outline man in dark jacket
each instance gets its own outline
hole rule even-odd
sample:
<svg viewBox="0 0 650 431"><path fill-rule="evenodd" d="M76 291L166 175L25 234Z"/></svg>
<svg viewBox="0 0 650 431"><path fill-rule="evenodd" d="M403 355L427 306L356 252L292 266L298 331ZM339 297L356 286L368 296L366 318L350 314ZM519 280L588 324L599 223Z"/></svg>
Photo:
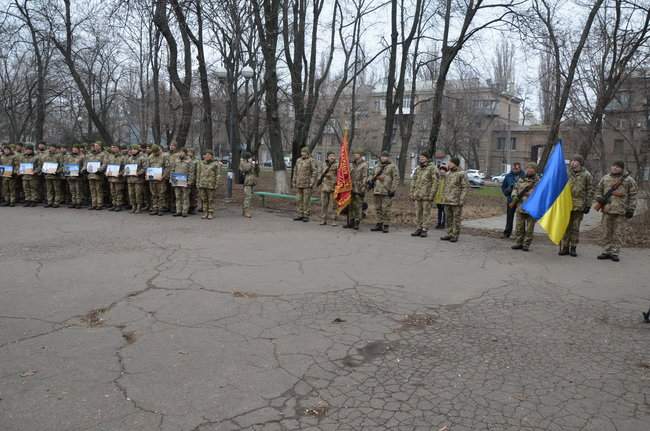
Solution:
<svg viewBox="0 0 650 431"><path fill-rule="evenodd" d="M524 174L521 169L521 165L519 162L515 162L512 167L512 170L505 177L501 187L503 193L507 200L507 220L505 229L503 233L503 238L509 238L512 234L514 218L516 212L516 208L511 208L510 205L512 201L512 194L514 187L520 178L524 178Z"/></svg>

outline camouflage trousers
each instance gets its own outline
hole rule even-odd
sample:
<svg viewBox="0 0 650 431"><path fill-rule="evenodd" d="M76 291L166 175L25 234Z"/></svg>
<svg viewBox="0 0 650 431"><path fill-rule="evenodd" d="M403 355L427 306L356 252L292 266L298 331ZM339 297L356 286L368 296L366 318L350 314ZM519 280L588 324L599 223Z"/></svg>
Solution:
<svg viewBox="0 0 650 431"><path fill-rule="evenodd" d="M348 211L350 216L349 219L352 220L362 220L362 215L364 198L363 194L356 193L352 193L352 196Z"/></svg>
<svg viewBox="0 0 650 431"><path fill-rule="evenodd" d="M50 205L59 205L64 202L63 183L61 179L49 177L45 179L46 191L47 203Z"/></svg>
<svg viewBox="0 0 650 431"><path fill-rule="evenodd" d="M309 217L311 214L311 204L312 188L298 188L296 196L297 207L296 205L298 215L304 217Z"/></svg>
<svg viewBox="0 0 650 431"><path fill-rule="evenodd" d="M337 217L336 208L336 202L334 192L326 191L321 191L320 199L321 209L321 215L322 221L326 222L329 220L336 222Z"/></svg>
<svg viewBox="0 0 650 431"><path fill-rule="evenodd" d="M125 183L120 181L121 182L109 182L109 188L111 200L112 207L118 207L124 205L124 193Z"/></svg>
<svg viewBox="0 0 650 431"><path fill-rule="evenodd" d="M163 181L149 181L149 188L151 196L151 204L150 211L157 212L165 208L166 204L166 196L165 192L166 188L166 183Z"/></svg>
<svg viewBox="0 0 650 431"><path fill-rule="evenodd" d="M67 180L68 188L70 192L71 200L72 205L82 205L82 190L81 192L82 182L77 178L69 178Z"/></svg>
<svg viewBox="0 0 650 431"><path fill-rule="evenodd" d="M458 239L460 231L462 218L462 213L463 205L445 205L445 211L447 227L447 233L450 238Z"/></svg>
<svg viewBox="0 0 650 431"><path fill-rule="evenodd" d="M518 211L517 214L515 230L515 240L516 244L521 245L528 246L532 243L533 237L534 232L535 220L532 216L524 212Z"/></svg>
<svg viewBox="0 0 650 431"><path fill-rule="evenodd" d="M190 187L174 187L175 204L175 208L176 214L180 214L187 215L189 210L190 202Z"/></svg>
<svg viewBox="0 0 650 431"><path fill-rule="evenodd" d="M391 218L392 198L386 195L375 194L374 199L375 209L377 221L378 224L387 224L387 225L391 223Z"/></svg>
<svg viewBox="0 0 650 431"><path fill-rule="evenodd" d="M129 203L132 207L139 207L141 208L144 204L144 192L145 188L143 183L128 183L127 186L128 193Z"/></svg>
<svg viewBox="0 0 650 431"><path fill-rule="evenodd" d="M2 179L2 195L5 202L8 203L15 204L16 200L16 178L6 177Z"/></svg>
<svg viewBox="0 0 650 431"><path fill-rule="evenodd" d="M431 224L431 220L432 210L431 201L425 200L415 200L416 224L417 229L427 230Z"/></svg>
<svg viewBox="0 0 650 431"><path fill-rule="evenodd" d="M561 247L564 248L575 247L578 245L579 241L580 226L583 219L584 213L581 211L572 211L570 216L570 220L568 225L564 236L561 242Z"/></svg>
<svg viewBox="0 0 650 431"><path fill-rule="evenodd" d="M199 193L202 204L202 208L205 215L206 214L213 215L214 213L216 197L216 189L203 188L199 188Z"/></svg>
<svg viewBox="0 0 650 431"><path fill-rule="evenodd" d="M253 196L253 186L244 186L244 190L243 209L245 210L250 208Z"/></svg>
<svg viewBox="0 0 650 431"><path fill-rule="evenodd" d="M624 222L624 216L616 214L607 214L603 214L602 222L604 226L604 252L611 255L618 255L620 252L622 243L621 239L622 235L622 229Z"/></svg>
<svg viewBox="0 0 650 431"><path fill-rule="evenodd" d="M104 203L104 193L103 182L101 178L99 179L89 179L88 182L91 200L90 206L93 208L101 208Z"/></svg>
<svg viewBox="0 0 650 431"><path fill-rule="evenodd" d="M23 176L22 183L26 202L39 202L38 184L37 180L31 176Z"/></svg>

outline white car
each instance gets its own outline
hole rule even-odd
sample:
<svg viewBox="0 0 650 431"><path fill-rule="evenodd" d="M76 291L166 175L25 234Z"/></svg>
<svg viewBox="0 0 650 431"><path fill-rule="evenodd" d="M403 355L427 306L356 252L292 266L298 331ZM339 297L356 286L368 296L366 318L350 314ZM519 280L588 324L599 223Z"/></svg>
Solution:
<svg viewBox="0 0 650 431"><path fill-rule="evenodd" d="M485 173L482 172L476 169L470 169L466 170L467 175L473 177L477 177L481 179L485 179Z"/></svg>
<svg viewBox="0 0 650 431"><path fill-rule="evenodd" d="M495 182L499 184L502 184L507 174L506 173L502 173L502 174L495 176L494 175L491 179L492 182Z"/></svg>

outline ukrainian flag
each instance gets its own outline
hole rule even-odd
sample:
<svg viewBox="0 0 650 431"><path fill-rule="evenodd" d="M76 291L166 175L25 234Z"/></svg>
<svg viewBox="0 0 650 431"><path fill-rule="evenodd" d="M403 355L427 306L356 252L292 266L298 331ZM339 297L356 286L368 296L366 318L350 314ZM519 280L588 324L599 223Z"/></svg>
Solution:
<svg viewBox="0 0 650 431"><path fill-rule="evenodd" d="M549 237L555 244L559 244L563 237L568 226L573 205L571 188L563 153L561 139L554 147L545 167L543 176L522 208L534 218L547 233Z"/></svg>

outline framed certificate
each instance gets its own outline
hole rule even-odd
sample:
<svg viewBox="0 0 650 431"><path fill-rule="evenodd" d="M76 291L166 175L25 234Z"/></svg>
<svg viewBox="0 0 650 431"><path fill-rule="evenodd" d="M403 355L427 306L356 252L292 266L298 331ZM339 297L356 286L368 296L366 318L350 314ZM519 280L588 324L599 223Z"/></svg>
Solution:
<svg viewBox="0 0 650 431"><path fill-rule="evenodd" d="M126 164L124 170L124 175L127 176L137 176L138 166L137 162L134 164Z"/></svg>
<svg viewBox="0 0 650 431"><path fill-rule="evenodd" d="M106 168L106 176L109 177L118 177L120 172L120 165L116 164L108 164Z"/></svg>
<svg viewBox="0 0 650 431"><path fill-rule="evenodd" d="M79 165L77 164L72 163L68 163L64 165L64 175L67 177L78 177L79 175Z"/></svg>
<svg viewBox="0 0 650 431"><path fill-rule="evenodd" d="M22 175L33 175L34 171L34 164L30 162L23 162L25 163L20 163L19 168L19 174Z"/></svg>
<svg viewBox="0 0 650 431"><path fill-rule="evenodd" d="M154 181L158 181L162 180L163 168L161 167L148 167L146 171L146 176L147 180Z"/></svg>
<svg viewBox="0 0 650 431"><path fill-rule="evenodd" d="M91 161L87 162L86 167L87 172L93 174L98 172L100 168L102 162L98 161Z"/></svg>
<svg viewBox="0 0 650 431"><path fill-rule="evenodd" d="M58 163L54 162L44 162L42 168L42 172L45 174L56 174L58 167Z"/></svg>
<svg viewBox="0 0 650 431"><path fill-rule="evenodd" d="M171 185L174 187L179 187L186 188L188 185L188 179L187 174L183 173L172 173L170 179Z"/></svg>
<svg viewBox="0 0 650 431"><path fill-rule="evenodd" d="M0 175L3 177L11 177L13 173L13 166L9 165L0 165Z"/></svg>

